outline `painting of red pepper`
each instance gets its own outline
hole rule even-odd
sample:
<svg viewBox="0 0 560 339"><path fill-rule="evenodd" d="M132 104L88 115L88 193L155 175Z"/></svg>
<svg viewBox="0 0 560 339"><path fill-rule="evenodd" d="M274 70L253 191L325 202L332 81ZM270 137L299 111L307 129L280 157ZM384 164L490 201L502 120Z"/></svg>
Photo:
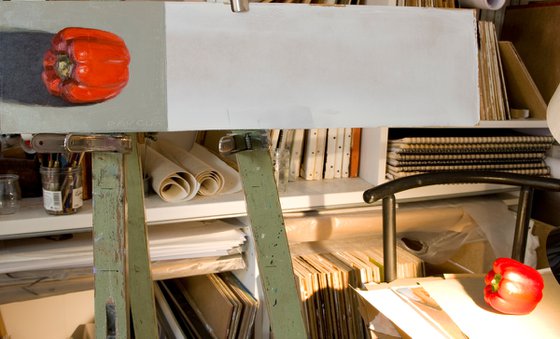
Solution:
<svg viewBox="0 0 560 339"><path fill-rule="evenodd" d="M113 33L97 29L76 27L69 27L61 30L53 37L51 47L44 55L43 64L42 80L50 94L60 97L69 103L81 104L102 102L118 95L127 84L129 77L129 69L130 55L124 40Z"/></svg>
<svg viewBox="0 0 560 339"><path fill-rule="evenodd" d="M531 267L509 258L499 258L494 261L492 270L488 272L485 278L484 299L486 303L496 310L502 313L507 314L521 315L530 313L542 299L544 284L542 276L538 271Z"/></svg>

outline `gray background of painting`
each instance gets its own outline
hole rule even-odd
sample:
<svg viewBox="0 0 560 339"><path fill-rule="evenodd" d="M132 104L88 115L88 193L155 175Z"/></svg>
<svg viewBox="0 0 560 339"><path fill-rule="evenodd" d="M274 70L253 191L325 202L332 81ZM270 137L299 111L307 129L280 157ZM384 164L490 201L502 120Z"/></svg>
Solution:
<svg viewBox="0 0 560 339"><path fill-rule="evenodd" d="M43 2L0 2L0 55L2 62L0 69L0 129L3 133L66 132L92 132L162 131L167 129L166 109L164 8L163 3L152 2L144 3ZM37 65L37 57L44 53L43 49L48 48L50 37L63 28L70 26L90 27L114 32L125 40L131 55L129 83L118 96L105 102L89 105L70 106L55 97L49 98L37 77L40 73L41 65Z"/></svg>

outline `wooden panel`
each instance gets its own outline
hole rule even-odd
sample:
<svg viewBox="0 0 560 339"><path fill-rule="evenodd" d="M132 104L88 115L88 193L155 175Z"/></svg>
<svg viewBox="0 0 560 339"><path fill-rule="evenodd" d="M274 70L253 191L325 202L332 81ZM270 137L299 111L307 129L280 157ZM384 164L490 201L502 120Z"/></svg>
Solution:
<svg viewBox="0 0 560 339"><path fill-rule="evenodd" d="M165 90L164 86L165 50L163 4L150 2L136 3L75 1L65 2L36 1L32 2L0 2L0 61L0 119L0 130L15 132L93 132L153 131L167 129ZM91 105L69 105L46 91L41 79L43 55L50 47L52 37L63 28L74 26L100 29L115 33L124 40L131 55L129 67L130 80L121 93L111 100Z"/></svg>
<svg viewBox="0 0 560 339"><path fill-rule="evenodd" d="M228 5L212 3L165 2L85 2L0 2L1 54L3 62L0 71L2 94L0 98L0 131L5 132L110 132L255 128L277 128L474 125L478 120L479 108L475 19L472 11L368 6L337 7L273 4L252 4L249 13L232 13ZM41 58L52 34L67 26L98 28L113 32L124 39L131 53L130 81L117 97L98 104L64 106L50 102L31 102L30 98L45 91L39 79ZM16 42L30 42L29 37L18 36L15 31L35 35L40 48L32 46L24 53ZM23 74L35 86L28 96L21 95L28 86L17 77ZM16 60L32 58L22 67Z"/></svg>
<svg viewBox="0 0 560 339"><path fill-rule="evenodd" d="M557 33L560 16L560 7L559 2L545 2L526 5L508 7L505 12L501 40L511 41L514 45L540 92L545 102L548 103L552 97L560 81L560 37Z"/></svg>

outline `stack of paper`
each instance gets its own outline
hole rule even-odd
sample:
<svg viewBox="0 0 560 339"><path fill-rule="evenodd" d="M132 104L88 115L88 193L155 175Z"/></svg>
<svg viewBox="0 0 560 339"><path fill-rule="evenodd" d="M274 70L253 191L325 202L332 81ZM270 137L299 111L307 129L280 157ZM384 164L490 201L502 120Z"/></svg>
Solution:
<svg viewBox="0 0 560 339"><path fill-rule="evenodd" d="M242 252L242 246L246 240L246 235L240 230L240 226L219 220L212 221L183 223L160 225L150 227L148 236L151 261L160 261L191 258L198 258L224 256ZM0 273L10 273L34 270L43 270L63 268L88 267L93 266L93 241L90 232L74 234L67 239L55 240L51 238L33 238L2 241L0 247Z"/></svg>
<svg viewBox="0 0 560 339"><path fill-rule="evenodd" d="M161 281L157 284L155 291L158 314L158 318L166 335L164 338L218 338L222 339L233 338L251 338L253 334L253 327L259 303L254 298L231 273L223 273L195 276L186 278Z"/></svg>
<svg viewBox="0 0 560 339"><path fill-rule="evenodd" d="M503 314L492 309L484 300L484 275L450 275L443 278L425 278L393 281L389 284L370 285L367 290L357 291L360 296L361 315L375 327L375 318L380 312L392 322L403 337L422 338L490 338L494 337L509 338L558 338L560 334L560 326L557 320L560 315L558 304L560 297L560 286L548 267L540 271L544 281L543 298L531 313L524 315L513 315ZM389 334L388 331L381 331L382 334ZM380 327L377 331L384 330Z"/></svg>
<svg viewBox="0 0 560 339"><path fill-rule="evenodd" d="M540 271L544 281L543 298L532 312L526 315L511 315L503 314L494 310L484 302L483 291L485 285L483 276L467 275L450 276L443 280L426 281L421 284L424 288L461 329L468 338L487 338L491 337L514 338L560 338L560 324L558 320L560 316L560 287L549 267Z"/></svg>

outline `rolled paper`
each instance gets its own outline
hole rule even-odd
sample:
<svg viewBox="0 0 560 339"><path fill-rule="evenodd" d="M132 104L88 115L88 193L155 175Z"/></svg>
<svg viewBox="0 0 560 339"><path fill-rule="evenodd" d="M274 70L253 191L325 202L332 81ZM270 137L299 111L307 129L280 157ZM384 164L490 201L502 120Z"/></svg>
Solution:
<svg viewBox="0 0 560 339"><path fill-rule="evenodd" d="M206 148L200 144L194 143L192 148L188 151L197 157L197 158L202 159L213 168L222 176L224 180L224 184L219 193L223 194L233 193L241 191L242 187L240 174L234 169L228 165L222 160L217 156L211 152Z"/></svg>
<svg viewBox="0 0 560 339"><path fill-rule="evenodd" d="M173 143L165 140L157 140L159 141L154 145L159 152L193 175L195 179L200 183L200 188L198 194L206 196L214 195L220 192L224 185L224 179L221 173L205 162L206 158L201 158L194 155L188 151Z"/></svg>
<svg viewBox="0 0 560 339"><path fill-rule="evenodd" d="M467 7L483 9L488 10L497 10L501 9L504 5L505 4L505 0L460 0L460 7Z"/></svg>
<svg viewBox="0 0 560 339"><path fill-rule="evenodd" d="M150 146L146 145L145 151L144 168L144 173L148 175L152 178L152 187L157 194L165 201L170 202L174 202L188 200L192 199L198 192L200 185L196 180L193 175L175 163L158 152Z"/></svg>

